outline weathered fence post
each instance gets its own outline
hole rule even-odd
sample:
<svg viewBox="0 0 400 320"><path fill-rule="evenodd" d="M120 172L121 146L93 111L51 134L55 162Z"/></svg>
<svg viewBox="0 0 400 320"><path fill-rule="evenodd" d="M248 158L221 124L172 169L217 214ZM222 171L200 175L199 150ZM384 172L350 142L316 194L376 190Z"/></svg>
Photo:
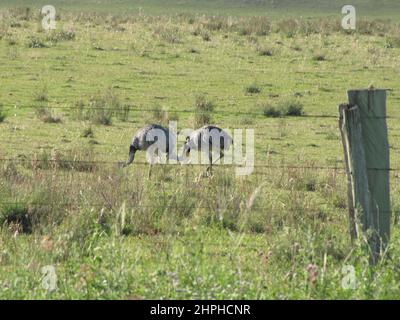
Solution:
<svg viewBox="0 0 400 320"><path fill-rule="evenodd" d="M354 239L358 236L364 236L370 245L372 254L372 261L376 262L382 249L385 249L390 237L390 192L389 177L390 171L389 148L386 119L386 90L352 90L348 92L349 105L339 105L340 118L339 123L345 155L345 160L348 182L349 215L351 239ZM362 235L358 227L358 222L362 225Z"/></svg>

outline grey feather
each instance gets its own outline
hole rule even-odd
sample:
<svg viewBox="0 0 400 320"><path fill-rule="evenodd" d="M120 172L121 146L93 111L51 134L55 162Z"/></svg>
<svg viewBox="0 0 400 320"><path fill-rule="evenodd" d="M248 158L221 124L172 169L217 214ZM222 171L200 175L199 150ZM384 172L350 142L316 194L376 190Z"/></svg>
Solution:
<svg viewBox="0 0 400 320"><path fill-rule="evenodd" d="M183 149L182 160L185 156L188 157L191 150L195 150L206 153L209 159L210 165L209 169L213 166L212 156L212 151L219 152L220 157L218 158L220 159L224 157L224 151L228 151L233 143L233 138L224 130L218 127L210 125L208 125L194 131L187 139Z"/></svg>
<svg viewBox="0 0 400 320"><path fill-rule="evenodd" d="M175 152L176 138L175 134L171 132L171 135L169 129L157 124L150 124L138 130L134 137L130 146L129 157L128 162L124 165L126 166L130 165L134 160L136 151L146 151L153 145L158 141L158 148L160 152L167 153L170 159L175 156ZM160 142L159 140L161 136L162 140ZM172 150L169 148L172 147Z"/></svg>

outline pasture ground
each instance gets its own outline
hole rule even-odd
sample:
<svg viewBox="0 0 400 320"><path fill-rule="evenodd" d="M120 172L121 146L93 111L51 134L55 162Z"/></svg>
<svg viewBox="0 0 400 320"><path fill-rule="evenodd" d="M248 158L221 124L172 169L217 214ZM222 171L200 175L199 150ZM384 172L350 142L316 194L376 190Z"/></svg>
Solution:
<svg viewBox="0 0 400 320"><path fill-rule="evenodd" d="M224 2L188 2L188 12L176 14L181 8L178 4L161 16L162 1L146 2L144 13L126 4L129 15L106 1L100 10L91 0L82 7L72 1L55 3L61 6L57 30L51 33L43 32L37 11L11 7L6 0L0 10L0 120L0 169L0 298L43 299L197 298L202 299L291 299L306 298L393 299L399 297L400 238L398 220L400 209L398 169L391 172L393 223L391 245L381 262L374 269L368 265L368 252L363 240L351 245L348 232L346 186L338 124L338 105L347 100L346 89L374 86L388 89L388 119L392 168L400 168L398 155L399 117L400 25L395 21L371 20L386 17L384 8L399 6L394 0L373 11L372 1L364 2L366 15L356 32L346 33L339 27L340 15L326 17L323 10L292 7L291 13L310 12L310 18L286 18L280 8L271 7L271 16L253 17L261 11L259 6L248 5L243 9L239 4L228 10L230 17L222 15ZM200 94L214 104L214 110L207 113L214 123L224 128L255 128L256 168L252 176L237 178L232 167L216 167L213 178L198 178L205 168L197 166L167 166L154 168L152 178L148 180L144 154L137 154L137 163L127 169L119 169L115 162L127 160L130 138L145 123L178 120L179 129L194 127L195 100ZM42 286L47 276L41 271L44 266L55 266L58 288L50 292ZM346 289L342 287L344 265L355 267L356 289ZM303 106L304 115L271 117L271 108L279 108ZM28 1L21 1L21 5L39 6Z"/></svg>

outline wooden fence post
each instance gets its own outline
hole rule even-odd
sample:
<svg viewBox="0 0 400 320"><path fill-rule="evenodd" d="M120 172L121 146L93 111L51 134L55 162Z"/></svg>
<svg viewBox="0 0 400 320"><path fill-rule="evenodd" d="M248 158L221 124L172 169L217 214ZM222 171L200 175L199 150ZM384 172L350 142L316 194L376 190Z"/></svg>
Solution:
<svg viewBox="0 0 400 320"><path fill-rule="evenodd" d="M351 109L348 105L340 105L339 108L340 117L339 122L339 126L341 133L344 151L345 165L347 174L349 218L351 241L355 240L359 234L356 221L356 208L357 206L355 192L355 178L352 159L354 159L354 155L363 153L364 151L357 152L350 147L352 146L356 146L363 148L361 144L354 143L354 139L356 141L360 139L361 135L361 126L359 120L359 112L357 107ZM353 164L357 166L357 161ZM353 125L348 124L352 121ZM361 167L365 167L364 163Z"/></svg>
<svg viewBox="0 0 400 320"><path fill-rule="evenodd" d="M345 162L348 180L348 189L350 232L352 240L359 236L364 236L370 245L373 263L377 261L381 251L387 246L390 236L390 195L389 174L390 170L389 151L386 117L386 90L352 90L348 92L349 105L339 105L340 118L339 123L345 155ZM362 228L362 234L357 227L359 223Z"/></svg>

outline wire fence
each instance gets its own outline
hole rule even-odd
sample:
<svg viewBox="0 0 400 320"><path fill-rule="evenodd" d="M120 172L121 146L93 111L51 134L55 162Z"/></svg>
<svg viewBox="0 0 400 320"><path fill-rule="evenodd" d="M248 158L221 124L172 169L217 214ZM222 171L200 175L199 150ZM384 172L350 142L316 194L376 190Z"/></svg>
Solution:
<svg viewBox="0 0 400 320"><path fill-rule="evenodd" d="M46 202L24 201L0 201L0 205L13 206L24 206L28 205L32 207L43 207L74 208L80 208L84 206L92 208L102 208L118 210L122 209L124 203L120 202L111 204L105 201L101 203L99 202L89 202L83 201L79 203L78 201L70 202ZM228 205L224 206L223 203L204 205L179 204L166 202L162 203L158 203L158 202L150 205L136 204L130 208L134 210L141 209L160 209L191 210L213 210L219 212L226 210L238 209L239 205ZM308 215L319 214L321 213L320 207L328 204L330 202L317 202L311 203L319 209L311 209L311 207L283 207L280 209L269 206L258 204L250 207L245 203L242 204L245 211L255 209L266 211L271 214L279 215L285 212L302 211L307 212ZM399 215L400 211L395 209L387 211L380 210L381 213L395 213ZM345 208L340 208L343 210L348 210Z"/></svg>
<svg viewBox="0 0 400 320"><path fill-rule="evenodd" d="M258 175L264 175L271 172L269 170L310 170L324 172L333 172L336 174L347 174L343 165L338 166L311 164L298 164L284 163L284 159L288 159L299 156L298 151L291 154L286 151L285 153L275 152L271 153L276 158L267 162L250 165L256 170L251 174ZM65 171L81 171L77 167L81 165L105 166L109 165L116 166L120 166L122 162L120 161L85 159L73 160L60 158L58 159L49 158L43 159L24 155L21 157L0 157L0 162L4 163L8 162L12 163L29 164L36 163L49 164L55 168L58 168L63 165L70 165ZM18 139L0 140L2 144L12 144L18 146L24 145L32 139L47 137L42 135L33 135L25 136L17 135ZM212 112L213 114L241 116L253 116L258 115L263 116L264 112L244 111L235 111L217 110ZM298 123L287 123L285 118L271 118L272 121L281 120L280 124L267 123L256 127L256 128L263 129L270 127L280 127L298 126ZM312 118L335 119L336 121L340 118L336 115L322 114L304 114L297 118L306 120ZM137 106L130 106L127 112L157 112L164 111L157 108L141 108ZM82 108L78 106L53 106L48 109L57 109L82 111ZM393 167L389 168L367 168L368 170L379 171L400 172L400 167ZM38 106L30 105L6 105L6 107L17 109L34 109ZM101 145L124 149L128 149L128 144L121 144L101 143ZM165 111L188 114L196 114L196 110L166 110ZM216 167L230 168L241 167L241 164L227 164L216 164ZM119 112L124 111L120 108L98 107L89 107L89 109L104 109ZM96 152L92 150L87 150L90 157L97 156L104 157L105 152ZM7 146L8 149L19 152L26 152L28 148L24 148L11 146ZM209 163L201 163L197 164L183 164L189 168L195 166L204 167L208 167ZM67 152L72 154L78 150L60 148L57 152L63 153ZM150 164L145 161L135 161L134 166L147 166ZM162 163L163 166L171 167L176 165L176 163ZM270 136L271 132L261 132L259 136ZM56 149L51 146L45 146L38 149ZM396 117L386 116L385 119L399 119ZM31 205L48 205L50 204L41 203ZM309 122L307 120L306 125L313 126ZM308 137L308 142L313 141ZM281 163L275 163L278 159ZM391 148L396 149L392 144ZM338 143L340 142L338 134ZM85 153L81 156L85 157ZM108 152L107 156L111 155Z"/></svg>
<svg viewBox="0 0 400 320"><path fill-rule="evenodd" d="M87 145L85 151L81 146L69 149L50 146L33 146L25 148L11 146L7 146L8 150L15 151L16 156L0 157L0 162L29 163L33 163L76 164L111 165L118 165L125 161L124 157L128 155L128 150L129 144L119 145L101 143L101 146L112 146L114 151L106 150L96 152L94 148ZM301 146L301 152L293 151L292 153L276 151L273 147L264 151L267 163L263 162L252 165L255 168L284 169L299 169L327 170L344 171L343 159L338 158L335 165L321 165L320 149L316 149L314 153L309 151L305 152L305 146ZM239 162L233 163L224 163L220 162L215 164L216 166L231 167L239 167L244 164ZM391 171L396 172L400 171L400 167L380 168L371 168L368 170L385 171ZM3 144L11 143L14 145L25 145L27 140L10 142L6 140L0 140ZM302 161L302 157L306 155L308 156L307 165L295 165L291 163L295 162ZM205 163L181 163L187 166L209 166L208 162L202 161ZM102 160L94 159L96 156L109 158L118 155L119 160L110 160L112 159ZM145 165L148 166L150 162L136 160L133 164L141 166ZM161 164L167 166L176 166L177 162L168 163L167 161L153 164ZM319 157L314 159L309 157L311 154ZM397 150L399 148L391 146L391 149ZM285 162L282 164L274 164L277 162ZM68 157L75 158L74 160L68 159ZM332 158L328 160L332 163Z"/></svg>
<svg viewBox="0 0 400 320"><path fill-rule="evenodd" d="M0 158L0 162L27 163L43 163L66 164L70 164L73 169L73 164L102 165L110 164L113 165L120 165L124 162L119 161L115 161L83 160L73 160L51 159L40 159L32 158L28 159L8 158ZM327 166L285 165L263 164L254 164L247 167L274 169L299 170L316 170L321 171L325 170L330 171L335 171L339 173L345 173L345 169L343 167L335 166ZM370 167L366 170L377 171L381 171L400 172L400 168L380 168ZM244 164L214 164L213 166L217 167L236 168L244 167ZM207 163L200 163L196 164L188 163L183 163L182 166L186 166L191 167L196 166L207 167L210 165ZM152 165L159 165L172 167L176 167L178 163L155 163ZM148 166L151 164L148 162L140 162L138 161L133 164L140 166Z"/></svg>
<svg viewBox="0 0 400 320"><path fill-rule="evenodd" d="M80 111L95 110L104 110L118 112L145 112L143 113L152 112L165 112L191 114L195 114L199 112L192 109L165 109L165 110L157 108L142 108L135 105L131 105L125 110L123 106L116 108L118 107L108 107L86 106L82 107L78 106L50 106L49 109L72 110ZM213 110L212 114L226 115L233 116L245 116L249 115L258 116L265 116L265 113L262 111L253 111L249 110L243 111L217 110ZM324 118L339 119L338 115L326 114L309 114L305 113L297 116L300 118ZM16 110L25 109L37 109L43 106L27 105L8 105L6 104L2 107L12 108ZM384 117L371 117L371 119L400 119L400 118L393 116L388 116Z"/></svg>
<svg viewBox="0 0 400 320"><path fill-rule="evenodd" d="M74 160L52 159L48 159L26 158L23 159L19 158L0 158L0 162L4 162L27 163L31 162L46 163L55 163L78 164L92 164L96 165L100 164L103 165L107 164L118 165L122 163L120 161L92 160ZM282 169L295 169L302 170L306 169L317 170L325 170L340 171L345 170L341 167L333 166L293 165L289 165L259 164L253 164L252 167L257 168ZM227 167L239 167L244 165L239 164L231 163L229 164L215 164L214 166L220 167L218 166ZM195 164L187 163L183 163L182 166L200 166L207 167L210 165L207 163L201 163ZM135 161L133 165L142 165L149 166L151 163L144 161ZM396 171L400 169L396 169L392 168L388 169L384 168L369 168L372 170L387 170ZM167 166L176 166L178 163L160 163L160 165Z"/></svg>
<svg viewBox="0 0 400 320"><path fill-rule="evenodd" d="M158 205L170 207L186 209L188 207L196 209L208 209L212 207L223 210L229 208L234 207L231 205L223 206L223 203L221 203L217 206L212 204L208 205L199 205L181 204L179 205L175 204L171 204L166 202L164 203L155 203L150 205L140 204L136 204L134 208L153 208ZM63 202L59 203L39 202L31 201L33 202L28 202L30 205L37 206L52 206L57 205L70 206L77 205L77 202ZM271 210L271 212L275 213L279 213L285 210L288 210L288 208L283 208L279 210L275 208L271 208L270 206L257 205L258 208L263 209L267 209ZM0 201L1 204L14 205L22 204L26 204L27 202L17 201ZM105 206L105 203L87 203L83 201L81 204L82 205L90 204L88 205L95 207L100 207ZM327 203L314 203L314 205L322 205ZM316 209L315 212L319 212Z"/></svg>

